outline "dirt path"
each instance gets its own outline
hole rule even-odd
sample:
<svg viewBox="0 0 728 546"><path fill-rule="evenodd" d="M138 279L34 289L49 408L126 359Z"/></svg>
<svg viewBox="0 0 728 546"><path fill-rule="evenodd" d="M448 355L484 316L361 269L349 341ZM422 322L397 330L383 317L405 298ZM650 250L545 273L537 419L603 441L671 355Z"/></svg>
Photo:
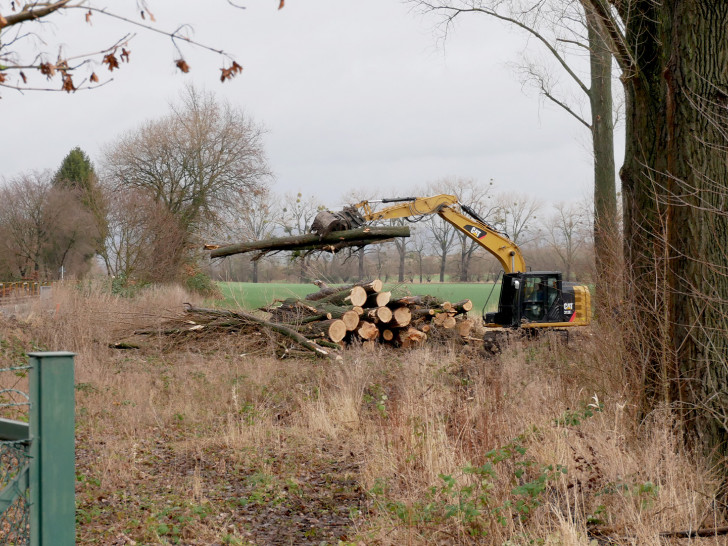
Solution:
<svg viewBox="0 0 728 546"><path fill-rule="evenodd" d="M313 452L293 449L279 455L270 453L242 453L216 446L190 451L183 442L170 436L155 441L143 440L130 446L133 457L133 478L122 488L111 489L98 478L97 462L103 445L94 445L90 438L79 435L77 451L79 544L125 544L170 543L195 545L224 544L337 544L355 536L354 520L365 508L366 498L353 477L357 467L352 454L341 453L337 447L322 448Z"/></svg>

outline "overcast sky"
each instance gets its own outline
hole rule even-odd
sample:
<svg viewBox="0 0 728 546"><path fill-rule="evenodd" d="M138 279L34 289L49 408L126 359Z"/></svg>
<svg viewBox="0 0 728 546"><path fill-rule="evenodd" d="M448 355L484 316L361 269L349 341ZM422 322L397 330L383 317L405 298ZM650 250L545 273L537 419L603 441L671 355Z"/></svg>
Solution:
<svg viewBox="0 0 728 546"><path fill-rule="evenodd" d="M235 9L223 1L148 0L159 28L172 29L182 23L192 23L195 39L230 52L244 68L243 74L224 84L219 83L219 57L186 47L184 51L192 72L185 77L172 64L177 55L167 38L139 31L130 44L132 62L111 74L115 80L100 89L75 93L19 93L1 89L0 109L3 131L1 176L8 178L28 170L56 169L71 147L80 146L96 162L101 162L103 147L119 135L165 113L189 80L238 106L267 128L265 141L271 167L276 175L275 190L317 195L329 207L341 204L347 192L365 187L384 198L412 193L413 187L447 177L470 177L486 183L493 179L498 189L536 195L550 202L578 199L591 193L592 173L589 135L584 127L555 107L544 103L534 91L524 90L511 63L518 61L525 45L524 36L486 18L473 15L462 19L443 43L434 17L417 15L397 0L287 0L285 9L277 10L278 0L236 0L248 9ZM114 40L122 35L125 28L94 15L92 27L83 23L83 12L73 12L44 29L71 54L91 49L87 46ZM133 17L135 2L127 1L126 13ZM109 75L104 67L97 68L99 75Z"/></svg>

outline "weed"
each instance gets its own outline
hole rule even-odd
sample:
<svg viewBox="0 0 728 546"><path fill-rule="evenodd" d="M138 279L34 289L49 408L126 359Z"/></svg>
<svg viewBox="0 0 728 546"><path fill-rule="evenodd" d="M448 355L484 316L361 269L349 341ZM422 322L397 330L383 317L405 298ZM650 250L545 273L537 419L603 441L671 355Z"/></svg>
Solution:
<svg viewBox="0 0 728 546"><path fill-rule="evenodd" d="M458 477L448 474L439 474L440 483L430 488L425 502L406 503L387 499L388 486L386 481L380 480L370 492L378 506L393 515L406 525L417 525L423 523L442 523L453 519L472 536L487 536L490 522L495 520L505 527L514 516L525 523L535 508L543 504L546 487L568 471L565 466L559 465L543 465L526 480L526 471L537 466L535 460L526 457L527 451L521 437L484 455L488 462L479 466L468 465L462 468ZM496 468L499 464L512 467L510 481L519 482L504 499L498 499L492 492L498 486Z"/></svg>

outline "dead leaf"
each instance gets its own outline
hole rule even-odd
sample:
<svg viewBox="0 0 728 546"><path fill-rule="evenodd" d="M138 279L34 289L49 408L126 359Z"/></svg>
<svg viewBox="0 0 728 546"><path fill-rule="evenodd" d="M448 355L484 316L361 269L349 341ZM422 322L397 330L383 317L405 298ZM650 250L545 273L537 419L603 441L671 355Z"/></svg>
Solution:
<svg viewBox="0 0 728 546"><path fill-rule="evenodd" d="M4 73L0 72L0 83L4 83L6 80L6 75Z"/></svg>
<svg viewBox="0 0 728 546"><path fill-rule="evenodd" d="M179 59L174 62L179 70L184 73L188 73L189 71L189 66L184 59Z"/></svg>
<svg viewBox="0 0 728 546"><path fill-rule="evenodd" d="M49 79L51 79L55 75L56 69L55 65L48 63L40 63L39 67L39 71Z"/></svg>
<svg viewBox="0 0 728 546"><path fill-rule="evenodd" d="M86 23L91 24L91 20L92 12L90 9L85 15L85 17Z"/></svg>
<svg viewBox="0 0 728 546"><path fill-rule="evenodd" d="M113 53L109 53L102 58L102 63L108 65L109 71L113 71L116 67L117 70L119 67L118 59L116 57Z"/></svg>
<svg viewBox="0 0 728 546"><path fill-rule="evenodd" d="M280 0L279 6L279 10L283 8L285 4L285 0Z"/></svg>
<svg viewBox="0 0 728 546"><path fill-rule="evenodd" d="M0 28L7 26L8 24L7 20L0 14Z"/></svg>
<svg viewBox="0 0 728 546"><path fill-rule="evenodd" d="M130 51L125 49L126 48L122 48L122 52L120 56L123 62L129 62L129 59Z"/></svg>
<svg viewBox="0 0 728 546"><path fill-rule="evenodd" d="M222 72L221 77L221 82L223 82L234 77L234 76L243 71L243 68L238 63L234 61L230 68L222 68L221 71Z"/></svg>
<svg viewBox="0 0 728 546"><path fill-rule="evenodd" d="M22 79L24 84L27 84L27 78L23 71L22 70L19 74L21 78Z"/></svg>
<svg viewBox="0 0 728 546"><path fill-rule="evenodd" d="M91 74L90 79L91 82L98 83L99 79L95 72Z"/></svg>
<svg viewBox="0 0 728 546"><path fill-rule="evenodd" d="M62 79L63 81L61 89L69 93L76 90L72 80L72 76L69 74L64 72L62 75Z"/></svg>

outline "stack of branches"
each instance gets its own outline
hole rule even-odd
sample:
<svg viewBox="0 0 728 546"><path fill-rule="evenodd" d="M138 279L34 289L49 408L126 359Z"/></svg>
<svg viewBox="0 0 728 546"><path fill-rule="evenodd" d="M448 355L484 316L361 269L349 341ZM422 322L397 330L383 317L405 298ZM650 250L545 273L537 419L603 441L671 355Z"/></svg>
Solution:
<svg viewBox="0 0 728 546"><path fill-rule="evenodd" d="M338 356L332 349L340 349L339 345L323 340L314 341L299 333L296 329L284 324L274 323L259 316L241 311L197 307L187 303L183 315L169 319L155 327L138 329L121 341L111 344L111 348L124 349L141 349L144 345L139 339L149 336L163 337L172 346L195 341L208 343L222 335L236 334L236 339L246 340L247 352L263 350L267 347L275 346L278 357L304 356L313 355L319 357L330 358ZM267 336L260 335L266 332Z"/></svg>
<svg viewBox="0 0 728 546"><path fill-rule="evenodd" d="M271 314L271 322L287 325L311 339L343 344L355 341L373 344L377 342L399 347L409 347L418 345L428 340L467 339L474 324L466 315L474 307L469 299L452 303L430 296L407 296L393 299L391 292L382 290L383 284L381 280L374 280L343 287L330 288L317 280L320 290L301 299L291 298L277 301L261 309Z"/></svg>

